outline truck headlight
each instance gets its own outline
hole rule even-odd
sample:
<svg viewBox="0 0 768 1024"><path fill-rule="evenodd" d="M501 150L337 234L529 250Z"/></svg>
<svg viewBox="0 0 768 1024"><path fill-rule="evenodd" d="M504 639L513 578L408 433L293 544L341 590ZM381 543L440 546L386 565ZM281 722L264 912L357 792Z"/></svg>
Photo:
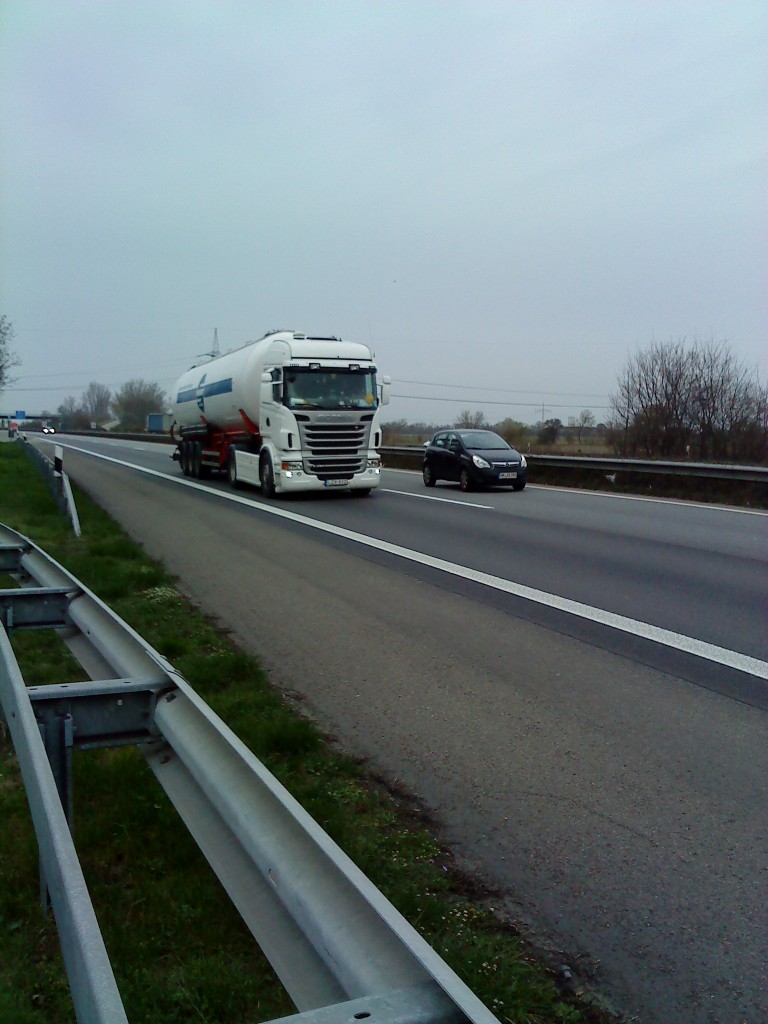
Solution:
<svg viewBox="0 0 768 1024"><path fill-rule="evenodd" d="M285 460L281 462L281 466L282 470L287 471L295 471L303 469L303 462L300 460Z"/></svg>
<svg viewBox="0 0 768 1024"><path fill-rule="evenodd" d="M377 468L381 466L381 458L369 458L367 464L369 468Z"/></svg>

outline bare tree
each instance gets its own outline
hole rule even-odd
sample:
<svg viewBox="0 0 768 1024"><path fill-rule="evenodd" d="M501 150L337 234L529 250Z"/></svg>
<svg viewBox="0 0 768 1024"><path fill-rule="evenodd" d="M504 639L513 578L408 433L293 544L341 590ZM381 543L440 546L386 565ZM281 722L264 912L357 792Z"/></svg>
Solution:
<svg viewBox="0 0 768 1024"><path fill-rule="evenodd" d="M727 342L693 342L690 347L682 340L665 344L656 343L630 357L619 380L616 394L611 396L615 424L623 424L624 452L633 454L640 452L649 457L681 457L694 449L700 458L734 458L742 460L756 457L749 452L761 450L760 410L762 389L758 380L733 353Z"/></svg>
<svg viewBox="0 0 768 1024"><path fill-rule="evenodd" d="M81 407L88 415L89 421L97 424L102 423L109 419L110 413L111 391L105 386L92 381L83 393Z"/></svg>
<svg viewBox="0 0 768 1024"><path fill-rule="evenodd" d="M616 395L610 397L617 420L624 421L626 446L631 453L641 452L649 457L654 455L671 456L676 449L683 450L689 439L690 378L689 355L683 341L664 345L654 342L646 351L639 351L628 360Z"/></svg>
<svg viewBox="0 0 768 1024"><path fill-rule="evenodd" d="M10 346L15 336L15 332L12 323L4 313L0 318L0 392L16 380L10 374L10 370L21 363L19 356L11 350Z"/></svg>
<svg viewBox="0 0 768 1024"><path fill-rule="evenodd" d="M166 400L165 392L155 383L147 382L141 379L133 379L122 386L116 393L112 402L113 411L120 422L121 430L143 430L146 424L146 417L150 414L164 411Z"/></svg>
<svg viewBox="0 0 768 1024"><path fill-rule="evenodd" d="M595 417L593 412L589 409L585 409L580 412L575 424L578 443L581 443L582 433L585 428L592 428L595 424Z"/></svg>
<svg viewBox="0 0 768 1024"><path fill-rule="evenodd" d="M82 407L81 403L73 396L68 396L58 407L57 411L61 423L66 429L73 430L85 430L89 428L90 424L90 420L88 415Z"/></svg>
<svg viewBox="0 0 768 1024"><path fill-rule="evenodd" d="M696 345L691 353L692 389L691 416L695 431L699 458L727 458L733 454L731 448L735 437L754 416L755 382L745 365L737 359L724 342Z"/></svg>
<svg viewBox="0 0 768 1024"><path fill-rule="evenodd" d="M485 427L485 414L478 410L473 413L468 409L464 409L460 414L453 425L459 429L464 428L475 429Z"/></svg>

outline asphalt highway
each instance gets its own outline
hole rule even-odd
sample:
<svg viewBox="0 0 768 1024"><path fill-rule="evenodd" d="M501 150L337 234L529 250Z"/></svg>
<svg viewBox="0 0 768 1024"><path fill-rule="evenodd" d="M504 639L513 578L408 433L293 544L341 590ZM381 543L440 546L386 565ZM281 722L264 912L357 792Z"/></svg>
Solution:
<svg viewBox="0 0 768 1024"><path fill-rule="evenodd" d="M366 500L335 494L266 501L255 491L232 492L223 481L187 481L161 445L59 437L67 473L179 577L184 590L263 661L274 681L346 749L367 759L376 772L418 797L433 815L459 864L495 893L491 904L554 957L584 975L609 1003L643 1024L761 1024L768 1019L767 936L768 865L768 631L766 627L768 517L765 513L543 488L464 495L448 484L428 491L416 473L385 470L382 489Z"/></svg>

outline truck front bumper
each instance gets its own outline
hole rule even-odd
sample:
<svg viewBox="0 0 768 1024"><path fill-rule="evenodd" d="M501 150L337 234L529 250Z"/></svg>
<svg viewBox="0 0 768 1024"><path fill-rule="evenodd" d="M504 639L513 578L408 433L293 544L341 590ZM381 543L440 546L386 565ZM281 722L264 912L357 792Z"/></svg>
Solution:
<svg viewBox="0 0 768 1024"><path fill-rule="evenodd" d="M378 487L381 481L381 467L368 467L350 478L334 477L327 479L321 479L300 469L285 469L281 466L275 468L275 488L280 493L287 493L303 491L358 490L368 490Z"/></svg>

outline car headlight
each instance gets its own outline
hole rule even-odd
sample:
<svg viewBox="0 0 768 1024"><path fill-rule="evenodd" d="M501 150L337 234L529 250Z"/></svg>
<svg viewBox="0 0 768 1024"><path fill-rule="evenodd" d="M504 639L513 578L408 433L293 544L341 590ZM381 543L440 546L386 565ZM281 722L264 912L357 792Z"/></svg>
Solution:
<svg viewBox="0 0 768 1024"><path fill-rule="evenodd" d="M481 457L477 455L473 455L472 460L475 466L482 469L491 468L490 463Z"/></svg>
<svg viewBox="0 0 768 1024"><path fill-rule="evenodd" d="M521 468L525 469L526 467L527 469L527 461L524 455L521 455Z"/></svg>

